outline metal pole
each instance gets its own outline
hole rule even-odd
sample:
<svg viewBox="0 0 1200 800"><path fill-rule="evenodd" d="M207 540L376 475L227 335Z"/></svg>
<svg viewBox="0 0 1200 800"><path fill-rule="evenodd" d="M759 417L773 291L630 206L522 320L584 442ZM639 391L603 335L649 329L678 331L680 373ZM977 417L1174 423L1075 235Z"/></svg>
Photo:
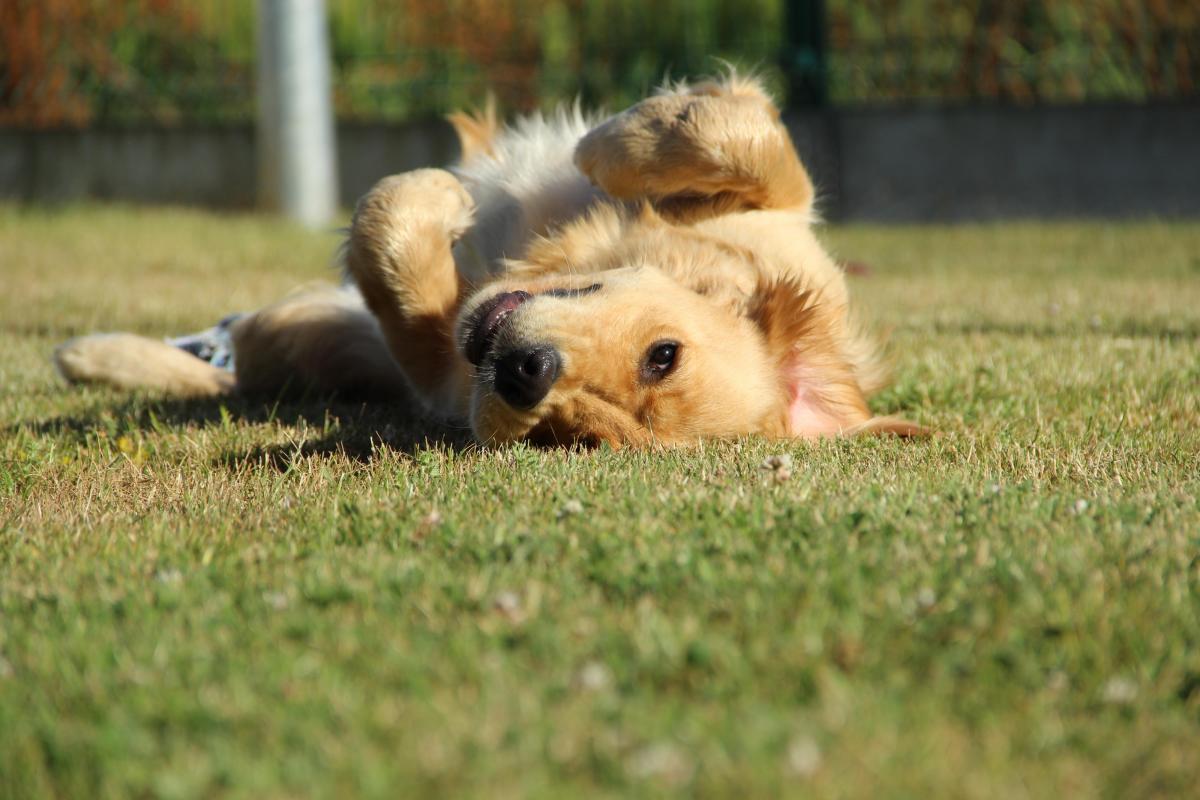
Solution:
<svg viewBox="0 0 1200 800"><path fill-rule="evenodd" d="M324 0L258 0L258 133L259 193L261 205L313 227L327 225L337 211L336 142L331 100L330 55Z"/></svg>

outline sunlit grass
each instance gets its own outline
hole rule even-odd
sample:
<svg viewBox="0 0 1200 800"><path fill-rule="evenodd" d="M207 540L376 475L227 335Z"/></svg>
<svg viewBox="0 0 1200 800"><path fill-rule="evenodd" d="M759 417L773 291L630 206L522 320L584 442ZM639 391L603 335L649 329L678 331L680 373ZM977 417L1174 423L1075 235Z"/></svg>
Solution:
<svg viewBox="0 0 1200 800"><path fill-rule="evenodd" d="M329 258L337 239L258 218L104 208L39 213L0 208L0 796L102 797L318 794L540 796L682 792L752 796L1180 796L1200 785L1200 400L1200 225L1171 224L838 228L825 232L835 252L872 268L852 289L891 338L897 381L876 403L938 430L928 441L730 442L674 453L485 451L411 422L401 406L181 402L63 386L48 365L54 343L90 329L126 329L157 336L198 328L311 280L335 278ZM793 459L787 476L762 464L780 453Z"/></svg>

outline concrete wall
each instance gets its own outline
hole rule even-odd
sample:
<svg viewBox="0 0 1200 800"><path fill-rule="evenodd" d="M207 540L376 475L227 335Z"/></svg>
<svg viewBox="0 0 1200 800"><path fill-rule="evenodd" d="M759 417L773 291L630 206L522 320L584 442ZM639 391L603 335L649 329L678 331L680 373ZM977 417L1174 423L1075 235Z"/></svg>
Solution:
<svg viewBox="0 0 1200 800"><path fill-rule="evenodd" d="M798 148L824 193L823 207L828 218L889 221L1075 217L1200 216L1200 106L1106 106L1024 109L1000 108L882 110L840 110L820 115L790 114L788 121Z"/></svg>
<svg viewBox="0 0 1200 800"><path fill-rule="evenodd" d="M820 190L822 212L828 219L889 221L1075 217L1200 216L1200 106L1095 106L1074 108L848 109L786 115L789 128ZM47 204L90 199L248 208L256 201L253 129L246 127L170 129L103 129L39 132L0 129L0 199ZM400 125L341 125L338 132L341 201L348 206L380 176L421 166L450 163L458 149L449 125L435 121Z"/></svg>
<svg viewBox="0 0 1200 800"><path fill-rule="evenodd" d="M0 128L0 199L39 203L58 203L92 199L208 206L218 208L249 208L255 206L257 170L254 130L250 125L215 128L162 128L90 129L75 131L22 131ZM457 157L457 143L449 125L436 121L395 126L343 125L338 129L339 191L343 205L350 206L381 176L423 166L448 163Z"/></svg>
<svg viewBox="0 0 1200 800"><path fill-rule="evenodd" d="M61 203L92 198L153 203L178 203L225 207L248 207L254 204L256 167L251 129L223 128L219 129L147 129L26 132L0 129L0 198L42 203Z"/></svg>

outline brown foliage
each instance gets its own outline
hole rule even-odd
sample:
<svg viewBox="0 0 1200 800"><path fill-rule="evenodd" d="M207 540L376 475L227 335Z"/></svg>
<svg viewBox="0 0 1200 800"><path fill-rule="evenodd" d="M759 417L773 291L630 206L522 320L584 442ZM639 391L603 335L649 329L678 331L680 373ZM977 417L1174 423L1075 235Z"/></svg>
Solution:
<svg viewBox="0 0 1200 800"><path fill-rule="evenodd" d="M93 100L85 88L87 84L118 84L128 80L127 67L112 54L115 35L134 20L143 23L168 25L186 33L196 27L195 16L181 0L24 0L6 0L0 4L0 124L40 127L87 125L94 113Z"/></svg>
<svg viewBox="0 0 1200 800"><path fill-rule="evenodd" d="M459 0L449 3L444 0L405 0L406 42L409 46L461 53L465 60L485 69L493 82L506 96L501 98L506 107L531 108L537 105L537 77L541 46L538 37L538 20L530 18L540 4L513 0Z"/></svg>

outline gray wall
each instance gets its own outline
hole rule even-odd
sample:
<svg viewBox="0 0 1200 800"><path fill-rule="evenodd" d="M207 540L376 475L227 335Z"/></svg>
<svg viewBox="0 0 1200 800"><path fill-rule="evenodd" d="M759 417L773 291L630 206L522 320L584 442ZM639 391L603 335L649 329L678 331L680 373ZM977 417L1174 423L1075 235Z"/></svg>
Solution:
<svg viewBox="0 0 1200 800"><path fill-rule="evenodd" d="M1200 106L1174 106L1094 106L1073 108L869 109L788 115L789 127L818 184L827 218L891 221L1077 217L1200 216Z"/></svg>
<svg viewBox="0 0 1200 800"><path fill-rule="evenodd" d="M23 131L0 128L0 199L39 203L59 203L90 199L208 206L216 208L249 208L255 206L257 169L253 128L249 125L217 128L150 128ZM343 205L350 206L380 177L395 172L452 161L458 154L456 138L447 124L437 121L394 126L342 124L338 130L339 190Z"/></svg>
<svg viewBox="0 0 1200 800"><path fill-rule="evenodd" d="M829 219L890 221L1076 217L1200 216L1200 106L1093 106L1076 108L848 109L786 115L790 130L820 189L822 213ZM253 130L248 127L165 129L102 129L38 132L0 129L0 199L49 204L89 199L244 208L254 206L256 169ZM417 167L449 163L458 149L449 125L435 121L400 125L340 125L338 132L341 200L348 207L380 176Z"/></svg>

